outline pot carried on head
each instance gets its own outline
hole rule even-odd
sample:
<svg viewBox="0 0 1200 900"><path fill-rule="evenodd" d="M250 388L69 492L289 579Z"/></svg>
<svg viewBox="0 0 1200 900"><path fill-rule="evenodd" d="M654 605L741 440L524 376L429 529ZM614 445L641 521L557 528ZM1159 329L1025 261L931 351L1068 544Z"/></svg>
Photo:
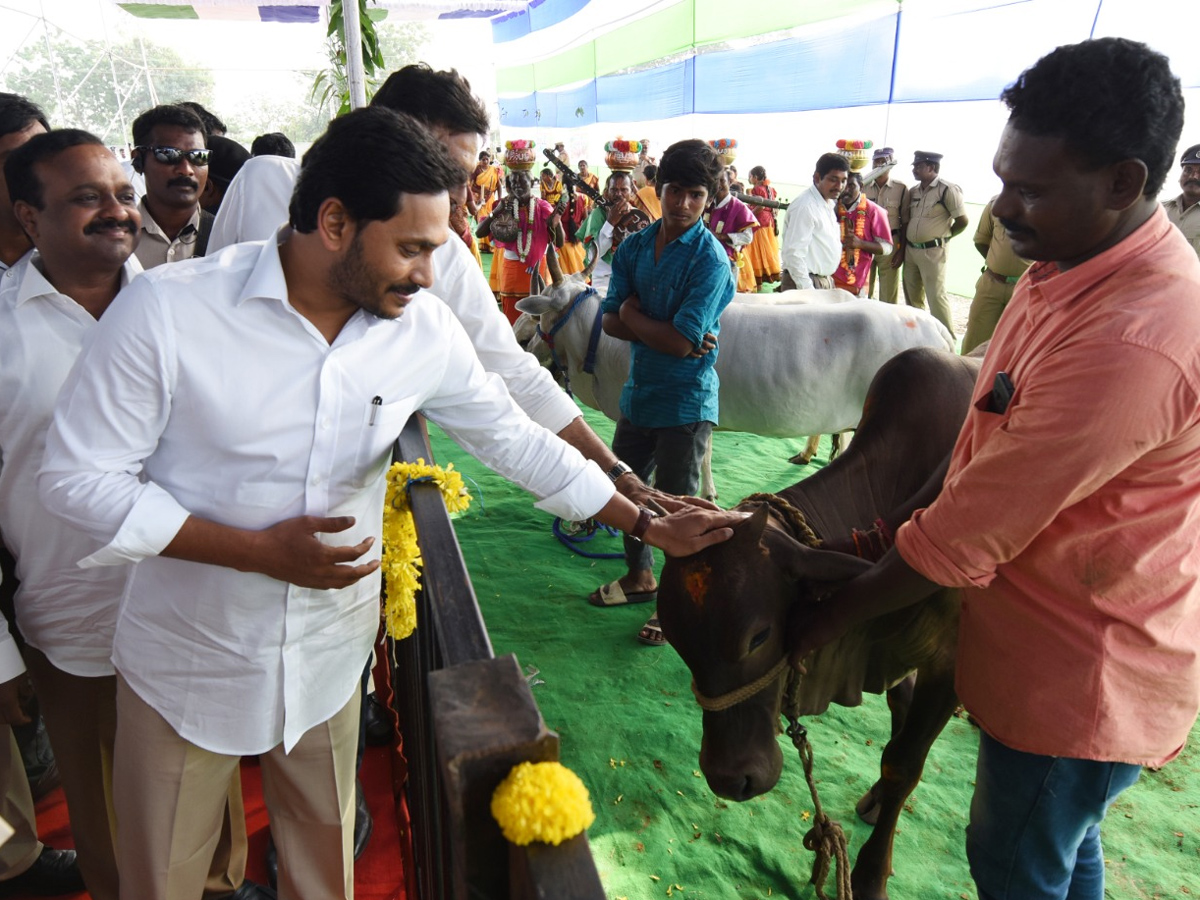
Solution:
<svg viewBox="0 0 1200 900"><path fill-rule="evenodd" d="M520 140L506 141L505 148L504 163L512 171L521 171L530 172L536 163L536 143L532 140L522 139Z"/></svg>
<svg viewBox="0 0 1200 900"><path fill-rule="evenodd" d="M737 143L736 139L718 139L707 141L708 144L716 153L720 162L727 167L733 164L736 158L737 152Z"/></svg>
<svg viewBox="0 0 1200 900"><path fill-rule="evenodd" d="M605 144L605 164L614 172L631 172L637 167L642 146L639 141L618 138Z"/></svg>
<svg viewBox="0 0 1200 900"><path fill-rule="evenodd" d="M870 161L870 151L873 146L873 141L867 140L839 139L836 143L839 154L845 156L850 162L851 171L860 172L865 169Z"/></svg>

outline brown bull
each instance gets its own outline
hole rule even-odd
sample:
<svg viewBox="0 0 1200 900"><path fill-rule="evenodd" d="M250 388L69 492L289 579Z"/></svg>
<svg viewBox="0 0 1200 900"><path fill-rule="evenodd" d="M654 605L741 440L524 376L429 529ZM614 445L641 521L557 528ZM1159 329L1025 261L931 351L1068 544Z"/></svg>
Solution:
<svg viewBox="0 0 1200 900"><path fill-rule="evenodd" d="M803 524L788 508L798 509L816 537L843 543L853 528L869 529L878 517L895 524L908 516L907 502L932 478L938 478L967 412L979 363L936 350L910 350L882 367L869 389L861 424L850 449L825 469L779 493L768 503L748 501L745 508L759 507L729 541L683 559L668 559L660 578L659 616L665 636L691 669L698 696L718 699L762 679L786 656L789 615L797 604L814 602L826 585L856 575L868 564L856 557L807 546ZM852 875L856 900L884 900L891 867L892 844L900 810L919 780L927 753L957 704L953 683L959 606L956 591L939 591L922 603L866 623L808 657L798 695L800 715L820 714L832 703L859 706L863 692L888 693L893 735L883 752L880 778L858 804L858 813L876 826L858 854ZM780 776L783 758L777 738L785 676L781 676L726 710L704 712L700 765L713 792L741 802L772 789Z"/></svg>

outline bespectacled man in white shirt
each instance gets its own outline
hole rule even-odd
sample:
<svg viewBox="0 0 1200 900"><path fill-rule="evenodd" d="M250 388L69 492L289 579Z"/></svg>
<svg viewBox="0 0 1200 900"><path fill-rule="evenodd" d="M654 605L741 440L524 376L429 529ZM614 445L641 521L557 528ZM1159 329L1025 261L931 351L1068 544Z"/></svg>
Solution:
<svg viewBox="0 0 1200 900"><path fill-rule="evenodd" d="M135 280L116 300L63 390L38 485L46 506L105 544L84 566L134 562L117 626L118 728L114 774L123 896L153 899L197 894L204 878L196 863L219 831L223 787L243 754L259 754L285 897L324 899L351 896L354 774L360 676L377 632L383 483L392 445L407 418L419 408L484 462L541 498L538 507L572 519L594 516L677 555L729 538L737 514L694 508L658 518L621 496L600 469L519 411L498 379L485 375L462 328L445 305L418 291L433 286L432 253L448 239L449 190L464 174L440 143L415 120L374 106L337 119L306 156L291 205L292 226L265 243L238 245L209 258L156 269Z"/></svg>

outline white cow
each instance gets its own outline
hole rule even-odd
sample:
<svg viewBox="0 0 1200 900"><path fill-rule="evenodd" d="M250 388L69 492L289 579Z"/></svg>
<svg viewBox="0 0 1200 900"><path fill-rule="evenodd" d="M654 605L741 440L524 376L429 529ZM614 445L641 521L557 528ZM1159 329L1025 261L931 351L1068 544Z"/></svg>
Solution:
<svg viewBox="0 0 1200 900"><path fill-rule="evenodd" d="M775 304L731 303L722 314L716 370L720 376L719 428L777 437L794 437L836 433L856 428L869 384L880 367L899 352L916 346L954 350L954 342L946 327L922 310L872 301ZM600 299L581 281L568 276L563 282L516 304L521 311L540 317L540 327L569 378L571 390L582 402L615 420L620 416L619 399L629 371L629 343L606 336L599 327ZM702 496L716 496L707 457L703 473ZM584 372L584 363L592 333L597 332L594 369Z"/></svg>

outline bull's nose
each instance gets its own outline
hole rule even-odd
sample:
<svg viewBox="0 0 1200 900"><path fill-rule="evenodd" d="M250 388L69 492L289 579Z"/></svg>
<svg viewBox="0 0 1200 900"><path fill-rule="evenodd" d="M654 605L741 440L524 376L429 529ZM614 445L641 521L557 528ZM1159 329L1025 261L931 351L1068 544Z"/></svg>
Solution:
<svg viewBox="0 0 1200 900"><path fill-rule="evenodd" d="M710 789L719 796L737 802L744 802L769 790L772 785L764 785L762 779L749 772L742 773L708 774L706 776Z"/></svg>

